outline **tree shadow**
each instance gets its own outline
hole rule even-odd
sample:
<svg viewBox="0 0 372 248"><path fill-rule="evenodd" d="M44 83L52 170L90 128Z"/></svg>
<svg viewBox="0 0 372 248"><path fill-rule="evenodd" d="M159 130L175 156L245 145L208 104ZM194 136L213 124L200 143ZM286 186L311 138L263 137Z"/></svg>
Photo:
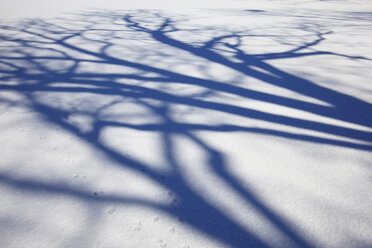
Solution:
<svg viewBox="0 0 372 248"><path fill-rule="evenodd" d="M38 191L53 194L68 195L89 202L110 202L124 204L133 204L162 211L183 220L189 226L232 247L310 247L314 246L304 233L300 233L289 220L281 216L263 202L252 189L243 186L228 170L224 152L210 145L198 135L198 131L223 132L246 132L367 151L371 151L372 133L364 130L267 112L208 99L212 95L225 94L282 106L365 127L372 128L372 116L364 114L372 112L372 105L355 97L330 89L294 75L269 64L270 60L322 55L342 56L351 59L369 59L362 57L356 57L324 51L306 51L324 40L328 32L315 32L313 41L284 52L248 55L241 46L242 39L250 37L249 33L228 31L224 34L194 45L173 37L173 33L185 30L177 28L178 22L159 12L141 11L125 15L111 12L94 12L79 14L74 18L54 21L38 20L29 20L15 26L2 26L0 65L0 90L21 93L27 100L28 108L41 114L45 120L59 126L93 147L121 166L140 173L150 180L168 189L177 196L177 201L169 206L126 196L108 195L97 198L87 191L55 184L49 184L15 177L2 173L0 179L2 183L27 191ZM244 199L246 204L254 208L289 241L284 244L272 245L231 218L190 186L180 168L182 165L175 150L175 137L182 137L190 141L202 151L208 159L207 164L218 177ZM119 54L110 54L110 50L119 45L117 41L126 42L132 39L144 39L170 49L175 49L214 64L222 65L245 76L327 103L323 105L246 88L237 83L223 82L186 74L147 63L151 53L166 60L164 53L153 51L141 51L143 63L130 60ZM127 156L109 146L100 140L101 133L107 126L150 132L159 134L167 166L169 170L165 173L152 169L151 165ZM203 111L214 111L225 114L337 136L344 139L326 138L271 129L232 124L190 124L174 117L176 104ZM118 97L144 109L159 122L147 122L140 124L133 124L128 117L126 122L102 118L102 113L119 102ZM105 103L98 103L99 107L83 111L74 106L69 108L58 106L54 102L41 99L39 95L47 93L66 94L72 95L89 94L93 97L104 96L113 99ZM67 121L68 117L76 113L90 116L93 121L92 130L86 131ZM197 87L201 90L198 94L173 92L166 87L174 84ZM102 70L81 71L83 63L99 66L118 66L120 70L113 72ZM220 54L221 48L229 53L230 57Z"/></svg>

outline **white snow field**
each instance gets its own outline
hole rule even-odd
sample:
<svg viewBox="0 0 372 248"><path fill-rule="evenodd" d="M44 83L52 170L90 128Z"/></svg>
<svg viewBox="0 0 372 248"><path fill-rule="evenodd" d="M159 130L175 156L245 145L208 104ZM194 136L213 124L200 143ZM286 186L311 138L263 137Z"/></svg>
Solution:
<svg viewBox="0 0 372 248"><path fill-rule="evenodd" d="M0 248L219 248L223 247L248 248L372 247L372 0L321 1L262 0L170 1L92 1L0 0Z"/></svg>

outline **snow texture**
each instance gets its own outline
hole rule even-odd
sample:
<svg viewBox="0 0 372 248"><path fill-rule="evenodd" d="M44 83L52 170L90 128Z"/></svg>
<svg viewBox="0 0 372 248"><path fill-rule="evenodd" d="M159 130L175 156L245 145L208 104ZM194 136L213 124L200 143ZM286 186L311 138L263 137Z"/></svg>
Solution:
<svg viewBox="0 0 372 248"><path fill-rule="evenodd" d="M192 1L91 1L1 0L0 8L0 248L98 247L103 248L185 248L256 247L269 248L292 247L372 247L372 18L372 2L359 0L331 1L242 1L236 0Z"/></svg>

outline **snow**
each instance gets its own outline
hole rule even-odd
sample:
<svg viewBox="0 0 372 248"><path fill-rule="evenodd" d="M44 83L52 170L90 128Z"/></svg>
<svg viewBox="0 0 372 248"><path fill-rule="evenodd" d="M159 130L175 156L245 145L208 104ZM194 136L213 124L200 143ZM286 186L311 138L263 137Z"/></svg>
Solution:
<svg viewBox="0 0 372 248"><path fill-rule="evenodd" d="M372 4L368 0L322 1L246 1L240 0L190 1L87 1L1 0L0 10L0 247L90 247L113 248L154 247L205 248L212 247L372 247L372 83L372 47L370 41L372 33Z"/></svg>

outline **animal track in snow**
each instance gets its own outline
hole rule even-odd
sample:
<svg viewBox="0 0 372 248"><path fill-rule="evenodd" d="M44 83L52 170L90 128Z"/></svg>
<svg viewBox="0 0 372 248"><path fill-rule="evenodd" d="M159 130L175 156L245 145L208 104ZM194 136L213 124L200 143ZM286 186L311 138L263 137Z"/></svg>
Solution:
<svg viewBox="0 0 372 248"><path fill-rule="evenodd" d="M86 176L85 175L81 176L82 175L75 174L73 177L77 179L77 178L86 179Z"/></svg>
<svg viewBox="0 0 372 248"><path fill-rule="evenodd" d="M167 246L167 243L165 242L163 242L159 244L159 247L164 248L168 247Z"/></svg>
<svg viewBox="0 0 372 248"><path fill-rule="evenodd" d="M111 208L106 211L108 214L112 214L117 211L116 210L115 208Z"/></svg>
<svg viewBox="0 0 372 248"><path fill-rule="evenodd" d="M178 202L178 199L174 198L171 202L170 204L171 206L175 206Z"/></svg>
<svg viewBox="0 0 372 248"><path fill-rule="evenodd" d="M169 205L174 206L178 203L178 199L176 197L175 193L172 191L168 191L168 194L167 194L169 198L169 202L170 201Z"/></svg>
<svg viewBox="0 0 372 248"><path fill-rule="evenodd" d="M28 128L19 128L19 131L24 132L29 132L32 130Z"/></svg>
<svg viewBox="0 0 372 248"><path fill-rule="evenodd" d="M136 226L134 227L134 231L140 231L142 227L142 223L140 222L136 223Z"/></svg>

